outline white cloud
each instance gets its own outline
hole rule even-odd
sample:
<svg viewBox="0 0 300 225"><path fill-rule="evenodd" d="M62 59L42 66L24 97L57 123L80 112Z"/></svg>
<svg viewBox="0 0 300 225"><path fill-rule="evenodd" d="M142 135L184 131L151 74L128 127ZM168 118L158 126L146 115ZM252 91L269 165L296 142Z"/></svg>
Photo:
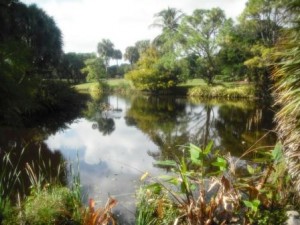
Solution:
<svg viewBox="0 0 300 225"><path fill-rule="evenodd" d="M244 7L246 0L212 0L208 1L204 0L113 0L108 1L97 0L23 0L26 4L35 3L46 11L49 15L53 17L62 31L64 40L64 50L67 52L71 51L80 52L95 52L97 44L101 39L105 38L109 39L115 44L115 48L121 49L123 52L127 46L133 45L136 41L146 39L153 39L161 31L148 27L153 21L154 14L168 7L173 7L181 10L185 13L190 14L194 9L201 8L206 8L219 7L223 9L227 15L234 18L240 14Z"/></svg>

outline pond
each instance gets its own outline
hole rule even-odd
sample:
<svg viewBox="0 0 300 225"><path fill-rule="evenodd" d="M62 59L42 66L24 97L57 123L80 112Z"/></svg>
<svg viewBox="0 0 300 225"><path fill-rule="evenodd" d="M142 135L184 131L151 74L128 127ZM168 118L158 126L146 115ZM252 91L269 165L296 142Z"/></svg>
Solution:
<svg viewBox="0 0 300 225"><path fill-rule="evenodd" d="M276 138L271 131L273 127L273 111L266 107L264 108L251 101L233 101L227 102L214 100L208 101L192 100L176 97L140 96L129 97L115 96L107 96L98 100L89 100L85 109L80 113L64 119L54 118L47 122L40 121L22 128L15 128L1 127L0 132L0 149L20 149L27 148L22 157L22 161L37 160L42 156L47 161L51 161L51 165L58 165L61 160L67 160L75 166L79 166L81 182L86 198L94 198L98 206L103 206L110 195L114 197L119 201L115 212L122 224L134 224L134 213L135 207L134 196L141 183L140 178L146 171L154 176L166 173L164 169L154 165L157 160L173 159L180 155L182 150L181 146L191 143L204 147L210 140L214 140L214 148L219 149L222 154L229 154L239 158L247 149L254 149L275 144ZM67 184L66 177L61 178Z"/></svg>

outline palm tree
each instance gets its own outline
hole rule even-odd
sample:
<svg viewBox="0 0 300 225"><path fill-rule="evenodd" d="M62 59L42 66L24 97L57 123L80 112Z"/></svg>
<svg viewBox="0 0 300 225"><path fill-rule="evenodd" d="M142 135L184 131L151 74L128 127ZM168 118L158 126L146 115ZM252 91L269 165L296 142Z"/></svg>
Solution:
<svg viewBox="0 0 300 225"><path fill-rule="evenodd" d="M133 67L133 64L137 62L140 56L138 50L135 46L131 46L127 47L125 51L124 58L130 62L131 68Z"/></svg>
<svg viewBox="0 0 300 225"><path fill-rule="evenodd" d="M106 74L107 72L110 58L114 57L113 56L114 50L114 44L108 39L102 39L102 41L98 43L97 50L100 57L104 60L106 69Z"/></svg>
<svg viewBox="0 0 300 225"><path fill-rule="evenodd" d="M115 59L117 63L117 66L119 66L118 61L119 60L123 59L122 58L122 54L121 50L117 50L119 49L113 51L113 57L112 55L113 59Z"/></svg>
<svg viewBox="0 0 300 225"><path fill-rule="evenodd" d="M170 8L168 7L167 9L163 10L156 14L155 15L156 18L154 22L151 26L152 27L157 27L162 29L162 34L155 38L154 40L154 44L158 46L165 45L168 41L172 48L174 44L173 42L172 42L176 36L181 18L183 17L183 13L175 8Z"/></svg>
<svg viewBox="0 0 300 225"><path fill-rule="evenodd" d="M275 99L275 103L280 106L280 110L276 113L277 130L279 138L283 145L284 155L287 162L287 167L299 195L300 191L300 119L300 73L300 51L299 47L300 39L300 6L298 0L291 0L288 5L290 10L290 21L288 21L294 25L288 32L287 37L284 38L284 42L280 50L279 54L281 57L281 61L276 65L277 69L273 74L276 84L274 91Z"/></svg>

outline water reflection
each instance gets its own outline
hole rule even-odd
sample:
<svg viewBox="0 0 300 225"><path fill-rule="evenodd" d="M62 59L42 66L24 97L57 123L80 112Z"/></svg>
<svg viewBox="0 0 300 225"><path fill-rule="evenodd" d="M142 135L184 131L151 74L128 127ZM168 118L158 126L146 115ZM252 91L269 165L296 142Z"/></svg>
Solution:
<svg viewBox="0 0 300 225"><path fill-rule="evenodd" d="M101 100L89 102L87 108L84 113L85 117L79 118L62 131L50 136L45 142L51 149L59 149L66 158L74 162L79 161L80 166L81 180L88 197L94 197L100 205L105 204L108 195L113 195L118 199L119 205L117 209L120 218L134 225L134 194L139 184L139 178L143 172L148 171L155 175L165 173L164 169L153 167L154 162L159 159L171 159L184 153L178 147L192 142L198 145L205 145L210 140L214 140L215 147L225 153L230 151L233 156L239 156L252 145L267 145L274 144L275 138L271 134L261 141L256 143L268 130L272 129L272 114L266 109L262 108L251 102L233 102L229 103L209 102L188 102L182 98L166 97L162 98L155 96L139 96L131 98L109 96Z"/></svg>

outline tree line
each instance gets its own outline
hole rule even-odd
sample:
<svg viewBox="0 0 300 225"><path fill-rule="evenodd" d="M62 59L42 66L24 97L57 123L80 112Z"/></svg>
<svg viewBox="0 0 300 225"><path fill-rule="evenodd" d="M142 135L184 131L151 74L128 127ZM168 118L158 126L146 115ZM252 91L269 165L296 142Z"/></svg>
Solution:
<svg viewBox="0 0 300 225"><path fill-rule="evenodd" d="M290 23L292 16L288 11L288 2L281 0L249 0L245 8L237 21L226 18L224 11L220 8L204 9L195 9L191 15L187 15L175 8L168 8L159 12L155 16L155 21L151 26L161 28L161 34L152 41L148 50L141 54L136 61L135 68L126 75L138 88L143 89L153 90L172 87L189 78L202 78L209 84L213 84L216 79L224 81L251 81L255 84L258 97L265 99L270 99L271 95L272 80L271 76L273 68L274 60L272 56L281 37L283 32L289 28Z"/></svg>

